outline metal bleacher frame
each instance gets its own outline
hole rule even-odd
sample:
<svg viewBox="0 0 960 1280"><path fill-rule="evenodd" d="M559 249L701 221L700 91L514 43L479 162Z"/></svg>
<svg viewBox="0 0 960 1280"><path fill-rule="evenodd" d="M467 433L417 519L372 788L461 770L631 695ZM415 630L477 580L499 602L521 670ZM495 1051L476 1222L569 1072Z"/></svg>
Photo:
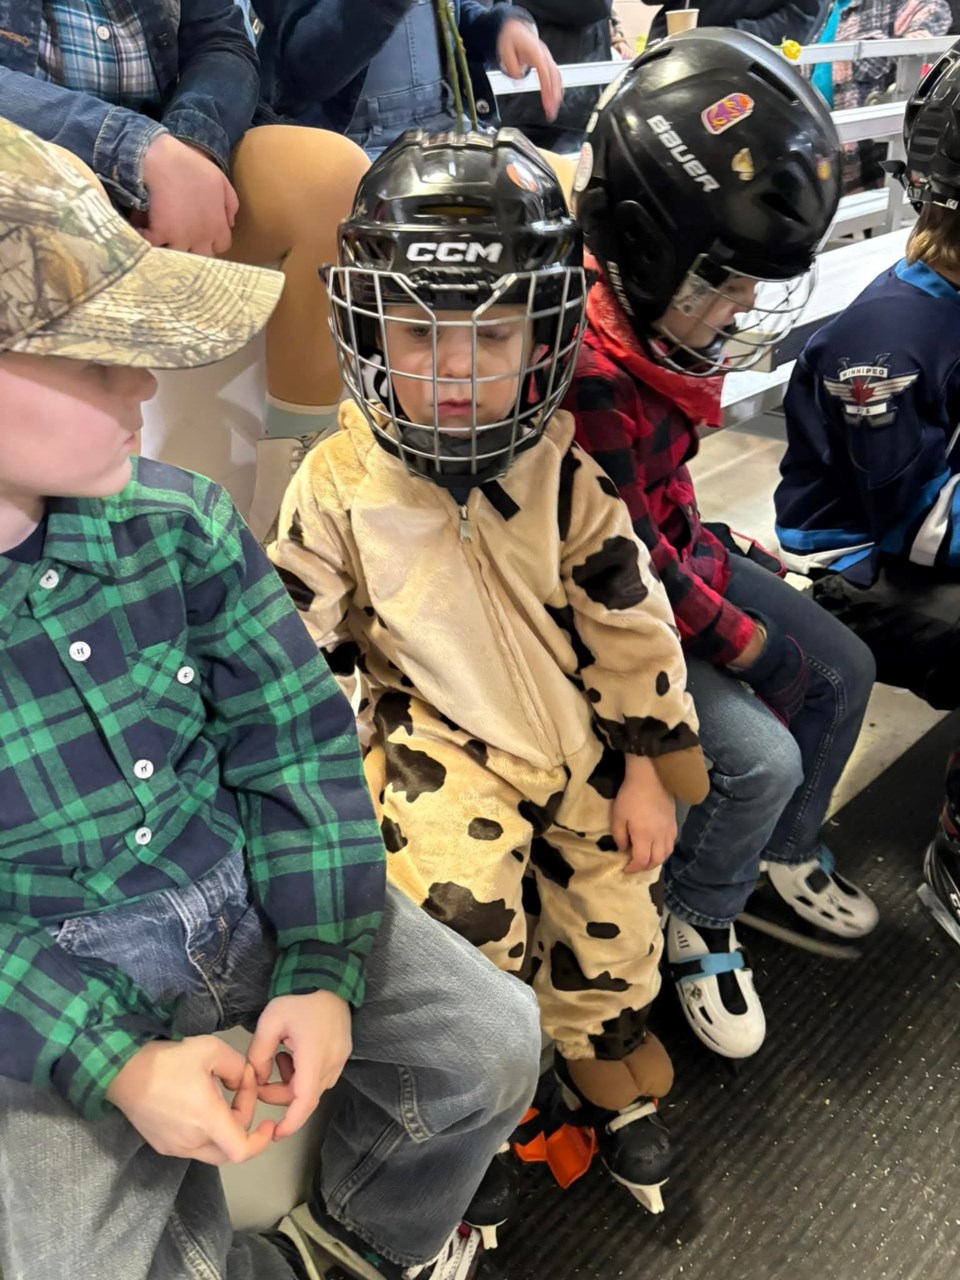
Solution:
<svg viewBox="0 0 960 1280"><path fill-rule="evenodd" d="M819 280L797 328L802 331L818 327L849 303L874 276L902 256L906 230L914 218L899 184L889 179L883 188L844 196L820 257ZM798 61L800 65L886 57L897 60L897 72L891 100L832 113L841 142L889 139L891 158L902 158L902 122L907 99L924 65L954 44L955 36L915 39L891 39L829 43L803 48ZM723 396L726 425L740 424L778 407L792 367L794 352L785 352L772 370L728 374ZM627 66L623 61L563 65L560 69L565 87L597 86L598 90L613 81ZM535 72L516 82L495 71L489 77L496 96L539 91L539 83ZM852 236L866 237L850 242Z"/></svg>

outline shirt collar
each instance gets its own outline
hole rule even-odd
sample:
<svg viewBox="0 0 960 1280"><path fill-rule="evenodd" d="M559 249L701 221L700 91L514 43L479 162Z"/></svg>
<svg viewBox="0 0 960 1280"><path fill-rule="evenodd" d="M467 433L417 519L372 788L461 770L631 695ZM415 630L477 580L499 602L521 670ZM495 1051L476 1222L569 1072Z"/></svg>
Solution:
<svg viewBox="0 0 960 1280"><path fill-rule="evenodd" d="M901 259L895 268L895 273L899 279L934 297L946 298L955 302L960 302L960 295L956 287L922 261L918 261L908 265L906 259Z"/></svg>
<svg viewBox="0 0 960 1280"><path fill-rule="evenodd" d="M116 558L110 523L107 518L104 503L99 499L56 498L49 500L47 509L48 519L47 535L44 550L44 559L88 571L101 578L113 575Z"/></svg>

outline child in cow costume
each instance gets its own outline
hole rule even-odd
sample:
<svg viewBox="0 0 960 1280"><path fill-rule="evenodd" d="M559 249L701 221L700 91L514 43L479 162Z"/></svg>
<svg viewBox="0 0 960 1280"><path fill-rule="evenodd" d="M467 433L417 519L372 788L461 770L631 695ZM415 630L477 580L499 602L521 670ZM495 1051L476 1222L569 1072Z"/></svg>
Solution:
<svg viewBox="0 0 960 1280"><path fill-rule="evenodd" d="M838 875L820 833L832 792L856 740L872 683L872 660L865 646L781 578L739 551L729 530L703 526L687 464L698 451L701 429L721 426L721 381L728 368L754 364L788 329L806 301L811 263L839 201L839 142L824 103L778 52L744 32L694 30L650 47L607 92L588 130L575 183L576 211L600 278L589 294L585 337L567 404L576 417L576 440L601 464L618 488L665 586L683 641L704 752L712 763L710 795L686 817L664 875L668 961L687 1020L709 1049L733 1059L752 1055L765 1039L765 1016L734 926L766 863L777 933L832 951L871 931L878 917L870 899ZM831 936L804 937L804 925Z"/></svg>
<svg viewBox="0 0 960 1280"><path fill-rule="evenodd" d="M368 171L341 231L339 264L328 271L335 335L351 400L342 407L340 432L314 447L288 489L272 554L309 628L336 671L362 673L361 720L371 737L366 771L381 818L390 878L417 903L476 945L501 969L531 976L566 1099L596 1131L600 1152L611 1174L656 1211L668 1169L669 1139L655 1106L673 1081L669 1056L645 1025L657 989L661 933L650 889L675 842L675 800L702 800L707 782L673 611L612 482L573 442L573 421L558 409L573 369L586 293L580 237L551 169L517 131L494 135L405 135Z"/></svg>

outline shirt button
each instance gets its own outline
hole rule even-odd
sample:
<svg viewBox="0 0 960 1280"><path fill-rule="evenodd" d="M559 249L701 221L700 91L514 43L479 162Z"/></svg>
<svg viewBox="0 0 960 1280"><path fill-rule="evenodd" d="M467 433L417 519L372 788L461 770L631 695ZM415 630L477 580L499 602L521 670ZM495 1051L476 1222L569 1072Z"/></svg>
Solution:
<svg viewBox="0 0 960 1280"><path fill-rule="evenodd" d="M134 838L136 843L141 846L147 845L152 840L152 830L148 827L140 827L135 833Z"/></svg>
<svg viewBox="0 0 960 1280"><path fill-rule="evenodd" d="M144 759L139 759L134 765L134 772L137 778L145 780L150 778L154 772L154 767L151 761Z"/></svg>
<svg viewBox="0 0 960 1280"><path fill-rule="evenodd" d="M102 41L106 41L110 39L111 35L110 28L104 24L97 25L96 32L97 37Z"/></svg>
<svg viewBox="0 0 960 1280"><path fill-rule="evenodd" d="M176 677L179 683L184 684L188 684L193 681L195 674L194 669L189 666L183 666L178 671Z"/></svg>
<svg viewBox="0 0 960 1280"><path fill-rule="evenodd" d="M39 581L39 585L43 588L49 590L55 588L58 584L60 579L58 573L52 569L45 572Z"/></svg>
<svg viewBox="0 0 960 1280"><path fill-rule="evenodd" d="M91 649L88 643L79 641L71 644L69 648L69 655L74 661L81 662L86 662L91 655Z"/></svg>

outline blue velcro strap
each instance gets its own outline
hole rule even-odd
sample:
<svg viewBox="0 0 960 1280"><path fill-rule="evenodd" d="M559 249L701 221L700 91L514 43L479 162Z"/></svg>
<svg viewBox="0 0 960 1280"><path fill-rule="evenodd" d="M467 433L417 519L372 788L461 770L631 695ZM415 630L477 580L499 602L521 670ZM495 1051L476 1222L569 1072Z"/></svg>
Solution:
<svg viewBox="0 0 960 1280"><path fill-rule="evenodd" d="M704 977L713 977L745 968L745 961L742 951L736 950L728 953L710 953L691 959L683 964L686 968L688 964L692 971L681 975L673 974L679 982L694 981Z"/></svg>

